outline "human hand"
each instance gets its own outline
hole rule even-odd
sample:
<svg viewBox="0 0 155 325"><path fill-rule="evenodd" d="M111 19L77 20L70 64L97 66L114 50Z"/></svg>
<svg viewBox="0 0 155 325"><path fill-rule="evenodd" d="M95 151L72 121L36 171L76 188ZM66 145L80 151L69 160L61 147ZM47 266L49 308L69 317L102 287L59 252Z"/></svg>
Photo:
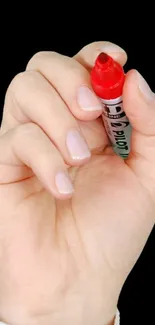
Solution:
<svg viewBox="0 0 155 325"><path fill-rule="evenodd" d="M131 148L132 152L126 161L115 155L109 144L101 119L102 106L91 90L89 73L98 54L102 51L106 52L123 65L126 60L126 53L109 43L98 42L86 46L72 59L53 52L38 53L30 61L25 72L14 78L6 94L0 141L0 275L0 320L12 325L59 325L63 324L86 325L111 325L115 315L118 298L124 282L142 251L154 224L155 208L155 127L154 96L136 71L131 71L127 74L124 89L124 108L133 128Z"/></svg>

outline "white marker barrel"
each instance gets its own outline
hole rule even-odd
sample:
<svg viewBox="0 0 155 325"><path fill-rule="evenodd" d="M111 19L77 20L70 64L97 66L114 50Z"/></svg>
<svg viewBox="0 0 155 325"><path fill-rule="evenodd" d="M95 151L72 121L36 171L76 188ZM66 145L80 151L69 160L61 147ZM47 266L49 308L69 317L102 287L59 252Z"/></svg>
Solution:
<svg viewBox="0 0 155 325"><path fill-rule="evenodd" d="M115 99L109 100L105 100L101 98L102 103L104 108L102 116L106 131L109 138L114 149L115 153L124 158L127 158L129 154L130 150L131 125L130 124L128 119L123 109L123 102L122 97L120 97Z"/></svg>

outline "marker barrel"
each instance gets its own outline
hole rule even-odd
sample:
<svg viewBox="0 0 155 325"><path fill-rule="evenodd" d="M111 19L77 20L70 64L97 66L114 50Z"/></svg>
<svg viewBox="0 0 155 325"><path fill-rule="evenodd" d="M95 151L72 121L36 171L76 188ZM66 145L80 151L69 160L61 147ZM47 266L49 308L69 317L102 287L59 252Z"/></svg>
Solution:
<svg viewBox="0 0 155 325"><path fill-rule="evenodd" d="M128 119L123 109L123 101L122 96L118 97L118 98L110 100L105 100L101 98L100 98L103 104L103 112L102 117L105 127L108 136L114 149L115 153L119 155L123 158L127 158L130 151L130 145L131 127Z"/></svg>

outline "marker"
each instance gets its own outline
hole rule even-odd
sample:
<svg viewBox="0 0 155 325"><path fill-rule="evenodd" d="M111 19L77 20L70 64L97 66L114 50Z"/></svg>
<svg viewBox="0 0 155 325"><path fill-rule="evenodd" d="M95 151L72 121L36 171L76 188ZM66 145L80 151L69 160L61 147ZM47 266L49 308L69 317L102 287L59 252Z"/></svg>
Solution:
<svg viewBox="0 0 155 325"><path fill-rule="evenodd" d="M92 86L94 90L97 95L101 100L103 104L103 112L102 116L106 131L116 154L117 154L123 158L127 158L129 154L130 150L130 144L131 126L127 117L123 109L123 100L122 95L125 78L125 74L123 69L121 65L117 62L113 60L110 56L104 53L100 53L95 62L95 64L91 72L91 78Z"/></svg>

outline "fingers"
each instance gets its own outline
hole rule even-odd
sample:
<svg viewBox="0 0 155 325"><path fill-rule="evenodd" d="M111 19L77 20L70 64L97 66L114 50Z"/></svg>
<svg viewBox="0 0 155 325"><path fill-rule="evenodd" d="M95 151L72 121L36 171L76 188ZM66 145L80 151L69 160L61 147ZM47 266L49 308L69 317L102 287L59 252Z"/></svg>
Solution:
<svg viewBox="0 0 155 325"><path fill-rule="evenodd" d="M49 52L42 52L35 55L30 61L27 66L27 70L35 70L39 71L42 75L46 77L51 84L55 88L70 110L75 117L81 120L90 120L96 118L100 115L102 111L102 107L101 103L93 91L90 84L90 76L87 70L75 60L71 58L61 55L57 53Z"/></svg>
<svg viewBox="0 0 155 325"><path fill-rule="evenodd" d="M103 50L111 53L114 58L123 63L126 61L126 53L117 46L107 42L98 42L89 45L80 51L75 57L75 59L64 56L57 53L51 52L45 52L37 53L30 61L27 66L27 70L36 70L46 77L49 81L54 87L63 99L67 105L74 116L79 119L83 121L89 121L94 119L101 115L102 110L102 106L92 89L90 81L90 74L86 68L92 67L98 54Z"/></svg>
<svg viewBox="0 0 155 325"><path fill-rule="evenodd" d="M70 165L77 165L82 163L90 158L90 151L84 138L77 121L69 111L65 103L55 90L41 74L35 71L27 72L19 75L15 78L10 87L9 99L11 99L10 107L13 111L13 116L16 116L16 120L20 123L26 123L31 121L41 127L41 128L47 135L60 152L63 157L65 162Z"/></svg>
<svg viewBox="0 0 155 325"><path fill-rule="evenodd" d="M155 96L142 76L136 71L132 69L127 75L126 81L124 87L124 91L123 95L124 101L124 107L133 129L131 141L131 154L126 162L131 165L137 173L143 177L145 174L150 175L151 171L150 168L150 164L155 162ZM154 167L152 171L155 175Z"/></svg>
<svg viewBox="0 0 155 325"><path fill-rule="evenodd" d="M67 171L63 160L59 152L46 135L38 126L32 123L21 125L16 128L11 130L0 138L0 173L1 177L0 182L1 184L19 181L23 179L23 172L27 178L30 173L27 169L27 176L24 166L28 166L33 172L41 182L46 189L52 193L54 197L61 198L61 199L69 197L73 194L74 191L72 183Z"/></svg>
<svg viewBox="0 0 155 325"><path fill-rule="evenodd" d="M127 55L125 51L120 47L117 45L110 42L105 42L101 41L103 42L94 42L90 44L87 45L78 52L74 57L75 59L89 70L92 68L96 59L99 54L99 53L104 52L108 54L115 60L119 62L122 66L126 63L127 59Z"/></svg>
<svg viewBox="0 0 155 325"><path fill-rule="evenodd" d="M71 166L82 164L88 160L91 155L87 144L95 149L100 147L104 148L108 143L106 134L103 127L100 133L101 127L97 118L101 115L102 109L101 104L99 100L91 89L89 73L85 66L81 65L80 60L85 64L88 56L87 63L91 66L94 62L97 52L100 48L108 53L113 53L117 60L123 63L126 59L126 54L122 51L117 46L110 43L98 42L86 47L77 54L76 58L69 58L53 52L42 52L35 55L30 61L27 67L27 71L14 78L8 90L5 101L5 106L1 134L5 134L9 130L21 124L26 124L32 122L42 130L47 137L51 144L59 153L63 162ZM102 142L100 140L102 135Z"/></svg>

